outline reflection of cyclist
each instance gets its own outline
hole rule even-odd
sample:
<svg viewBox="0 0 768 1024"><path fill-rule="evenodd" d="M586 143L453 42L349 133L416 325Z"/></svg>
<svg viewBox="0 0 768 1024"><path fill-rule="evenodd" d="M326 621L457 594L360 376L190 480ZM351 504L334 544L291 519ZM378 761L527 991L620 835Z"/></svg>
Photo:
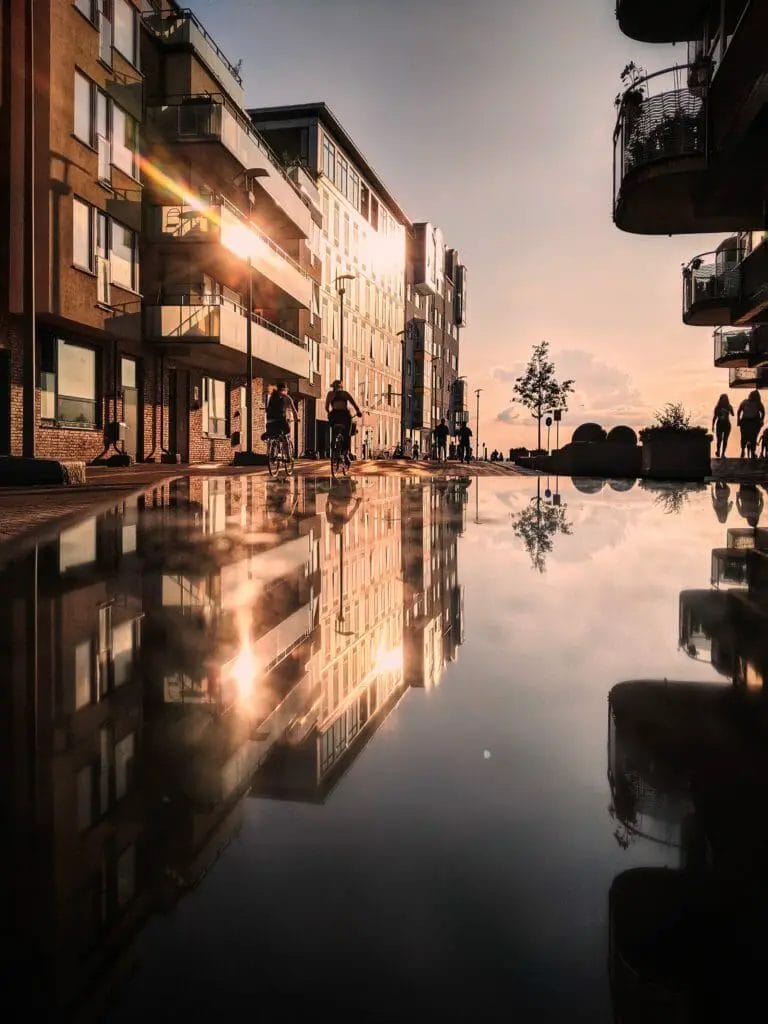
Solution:
<svg viewBox="0 0 768 1024"><path fill-rule="evenodd" d="M343 387L341 380L334 380L325 402L325 407L331 429L342 429L345 442L345 451L348 453L351 430L352 416L349 410L349 405L353 407L358 417L362 417L362 413L354 398Z"/></svg>
<svg viewBox="0 0 768 1024"><path fill-rule="evenodd" d="M288 388L286 382L279 382L271 393L266 407L267 433L271 438L290 435L290 426L288 417L289 411L295 422L297 418L297 411L294 403L288 392Z"/></svg>
<svg viewBox="0 0 768 1024"><path fill-rule="evenodd" d="M344 527L352 518L363 500L356 494L356 486L354 480L346 479L335 483L329 492L326 505L326 519L333 532L338 535L342 532Z"/></svg>

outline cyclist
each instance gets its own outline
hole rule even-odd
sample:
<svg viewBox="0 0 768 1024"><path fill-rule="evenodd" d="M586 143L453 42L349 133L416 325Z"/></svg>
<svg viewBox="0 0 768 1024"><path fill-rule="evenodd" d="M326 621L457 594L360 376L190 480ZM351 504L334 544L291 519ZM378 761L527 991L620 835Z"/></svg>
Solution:
<svg viewBox="0 0 768 1024"><path fill-rule="evenodd" d="M266 433L269 438L278 438L290 435L290 426L288 417L289 411L295 422L297 419L297 409L288 391L288 385L284 382L279 382L268 398L266 410Z"/></svg>
<svg viewBox="0 0 768 1024"><path fill-rule="evenodd" d="M332 382L331 389L328 393L325 402L325 407L331 429L335 428L343 431L345 454L349 459L349 454L352 420L352 416L349 410L349 405L353 407L358 418L362 418L362 413L357 403L350 393L343 388L342 380L337 379Z"/></svg>

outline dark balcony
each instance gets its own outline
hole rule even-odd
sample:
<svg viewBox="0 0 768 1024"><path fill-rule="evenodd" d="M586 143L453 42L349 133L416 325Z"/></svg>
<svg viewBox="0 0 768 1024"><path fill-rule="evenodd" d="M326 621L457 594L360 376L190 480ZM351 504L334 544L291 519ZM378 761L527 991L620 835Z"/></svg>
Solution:
<svg viewBox="0 0 768 1024"><path fill-rule="evenodd" d="M254 209L268 228L288 237L309 237L313 208L319 205L319 196L312 192L311 179L304 175L300 182L292 180L267 143L249 121L230 104L223 95L165 97L161 102L149 102L145 119L146 129L157 144L174 144L181 150L183 158L215 174L228 183L238 174L248 171L254 198Z"/></svg>
<svg viewBox="0 0 768 1024"><path fill-rule="evenodd" d="M734 311L741 291L741 277L740 266L744 250L736 244L736 238L726 240L716 251L697 255L683 270L683 320L686 324L696 326L724 326L732 323L735 315Z"/></svg>
<svg viewBox="0 0 768 1024"><path fill-rule="evenodd" d="M739 389L755 389L768 388L768 366L763 365L754 367L732 367L729 371L729 387Z"/></svg>
<svg viewBox="0 0 768 1024"><path fill-rule="evenodd" d="M622 34L639 41L650 43L670 43L691 40L698 36L702 14L702 0L617 0L616 14Z"/></svg>
<svg viewBox="0 0 768 1024"><path fill-rule="evenodd" d="M768 327L749 327L745 328L718 328L714 333L714 363L715 367L758 368L768 363Z"/></svg>
<svg viewBox="0 0 768 1024"><path fill-rule="evenodd" d="M687 66L669 68L642 78L622 95L614 135L614 179L613 183L614 221L621 230L644 234L661 234L720 229L702 227L696 208L696 197L706 176L706 121L704 100L687 87ZM661 85L672 85L664 91L649 94Z"/></svg>

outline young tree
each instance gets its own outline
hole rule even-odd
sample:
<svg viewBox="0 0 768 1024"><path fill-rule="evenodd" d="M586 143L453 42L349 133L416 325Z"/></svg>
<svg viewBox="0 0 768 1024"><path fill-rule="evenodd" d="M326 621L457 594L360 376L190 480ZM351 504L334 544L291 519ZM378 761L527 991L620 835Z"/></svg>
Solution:
<svg viewBox="0 0 768 1024"><path fill-rule="evenodd" d="M555 366L549 357L549 342L543 341L533 347L532 355L524 374L517 378L513 389L516 395L513 400L527 407L537 421L537 448L541 450L541 420L548 413L556 409L567 410L567 399L569 394L573 392L574 381L570 379L558 382L555 376Z"/></svg>

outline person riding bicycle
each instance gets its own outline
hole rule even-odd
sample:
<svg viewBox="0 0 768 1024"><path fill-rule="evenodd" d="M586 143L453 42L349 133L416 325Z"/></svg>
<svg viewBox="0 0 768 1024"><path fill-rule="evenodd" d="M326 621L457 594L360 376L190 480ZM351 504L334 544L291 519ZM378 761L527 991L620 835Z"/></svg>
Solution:
<svg viewBox="0 0 768 1024"><path fill-rule="evenodd" d="M268 398L266 410L266 424L268 437L277 438L290 435L290 425L288 417L289 411L295 422L297 418L297 409L288 391L288 385L284 382L279 382Z"/></svg>
<svg viewBox="0 0 768 1024"><path fill-rule="evenodd" d="M332 382L331 389L328 393L325 402L325 407L331 429L341 430L345 447L345 454L349 455L352 419L349 406L353 407L358 418L362 418L362 413L357 403L350 393L343 388L342 380L337 379Z"/></svg>

